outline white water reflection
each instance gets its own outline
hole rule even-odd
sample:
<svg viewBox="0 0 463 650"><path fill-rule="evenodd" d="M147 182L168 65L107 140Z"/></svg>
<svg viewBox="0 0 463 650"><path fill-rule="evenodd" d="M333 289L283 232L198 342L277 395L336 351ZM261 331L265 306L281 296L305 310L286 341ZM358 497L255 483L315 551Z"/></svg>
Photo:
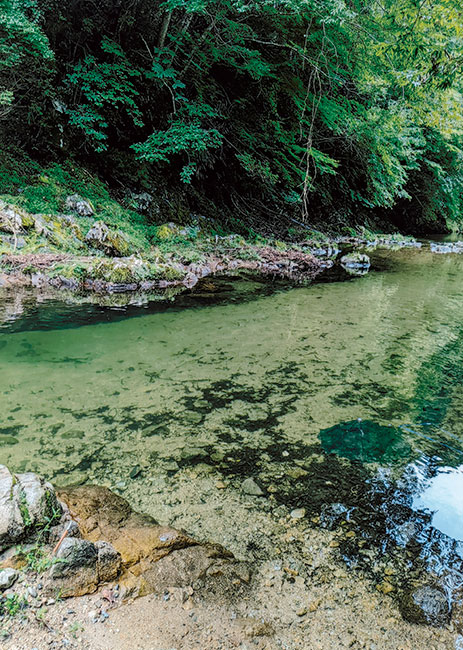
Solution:
<svg viewBox="0 0 463 650"><path fill-rule="evenodd" d="M417 510L426 510L432 512L432 525L446 535L456 540L463 541L463 466L455 468L447 467L441 467L436 475L425 483L425 488L413 501L413 508Z"/></svg>

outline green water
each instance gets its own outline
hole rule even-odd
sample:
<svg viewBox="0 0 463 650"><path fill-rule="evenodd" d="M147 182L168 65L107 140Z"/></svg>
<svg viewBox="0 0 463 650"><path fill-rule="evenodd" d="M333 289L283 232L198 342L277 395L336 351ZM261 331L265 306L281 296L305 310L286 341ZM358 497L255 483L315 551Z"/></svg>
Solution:
<svg viewBox="0 0 463 650"><path fill-rule="evenodd" d="M463 457L463 260L457 256L441 256L415 250L380 254L376 261L384 270L347 282L336 282L257 295L253 300L233 300L234 292L229 290L223 303L208 305L191 301L189 309L131 309L131 315L88 307L74 307L74 320L52 317L60 312L60 304L49 305L45 322L39 305L16 307L23 314L13 321L14 308L8 303L9 321L0 332L0 461L15 470L34 470L61 484L94 480L114 485L119 481L142 480L145 472L172 472L186 464L207 463L225 467L228 462L245 475L257 475L288 456L303 464L306 456L318 449L371 464L389 466L397 473L415 459L437 457L437 466L457 468ZM335 428L360 418L367 421L359 441Z"/></svg>

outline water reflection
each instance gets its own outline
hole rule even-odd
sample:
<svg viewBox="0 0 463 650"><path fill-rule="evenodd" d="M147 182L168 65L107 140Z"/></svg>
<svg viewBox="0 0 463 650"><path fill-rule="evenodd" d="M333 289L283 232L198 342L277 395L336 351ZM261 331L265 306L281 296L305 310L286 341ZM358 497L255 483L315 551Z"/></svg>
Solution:
<svg viewBox="0 0 463 650"><path fill-rule="evenodd" d="M453 539L463 541L463 465L456 468L450 467L440 467L432 478L427 478L427 468L422 464L416 466L417 479L422 483L422 491L414 497L412 507L417 510L425 510L432 513L431 523L437 529Z"/></svg>

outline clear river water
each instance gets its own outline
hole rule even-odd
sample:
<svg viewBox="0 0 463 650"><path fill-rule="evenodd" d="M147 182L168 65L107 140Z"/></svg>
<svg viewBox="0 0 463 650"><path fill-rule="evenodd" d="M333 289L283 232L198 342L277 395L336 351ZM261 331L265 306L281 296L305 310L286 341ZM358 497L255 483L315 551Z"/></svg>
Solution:
<svg viewBox="0 0 463 650"><path fill-rule="evenodd" d="M373 271L363 277L290 289L271 287L252 281L218 284L216 293L197 295L168 307L157 304L114 310L87 305L69 306L57 301L40 304L4 294L1 309L8 314L0 328L0 462L17 471L35 471L61 484L90 481L120 487L157 472L169 477L184 466L211 465L225 476L253 477L291 507L303 507L323 519L329 505L364 512L358 519L363 534L405 545L414 536L427 551L434 571L443 557L430 552L429 540L445 545L452 557L462 557L463 536L463 257L408 250L374 253ZM377 512L381 524L371 523Z"/></svg>

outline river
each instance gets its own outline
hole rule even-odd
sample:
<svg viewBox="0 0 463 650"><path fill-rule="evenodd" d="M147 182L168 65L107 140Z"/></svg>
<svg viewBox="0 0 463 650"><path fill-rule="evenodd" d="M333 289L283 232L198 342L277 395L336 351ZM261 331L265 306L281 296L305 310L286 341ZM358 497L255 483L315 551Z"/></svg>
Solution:
<svg viewBox="0 0 463 650"><path fill-rule="evenodd" d="M169 504L159 505L159 485L168 490L176 475L190 470L192 493L195 489L195 477L204 472L237 486L242 479L252 476L278 503L307 510L316 526L328 504L341 503L350 509L370 498L373 484L393 482L401 501L435 537L448 542L456 558L462 554L463 514L463 259L457 255L441 255L415 250L375 252L372 271L363 277L288 289L251 282L219 284L217 294L189 298L187 306L150 304L124 311L86 305L68 307L57 301L27 305L20 314L11 309L0 330L0 414L0 461L16 471L35 471L60 484L95 482L111 486L159 518L169 519ZM377 544L377 535L393 537L403 533L404 518L388 523L382 514L381 526L368 533ZM358 518L359 529L367 530L373 513ZM436 552L425 554L436 573ZM384 489L374 488L379 504L384 504ZM353 496L352 486L361 482L364 487Z"/></svg>

